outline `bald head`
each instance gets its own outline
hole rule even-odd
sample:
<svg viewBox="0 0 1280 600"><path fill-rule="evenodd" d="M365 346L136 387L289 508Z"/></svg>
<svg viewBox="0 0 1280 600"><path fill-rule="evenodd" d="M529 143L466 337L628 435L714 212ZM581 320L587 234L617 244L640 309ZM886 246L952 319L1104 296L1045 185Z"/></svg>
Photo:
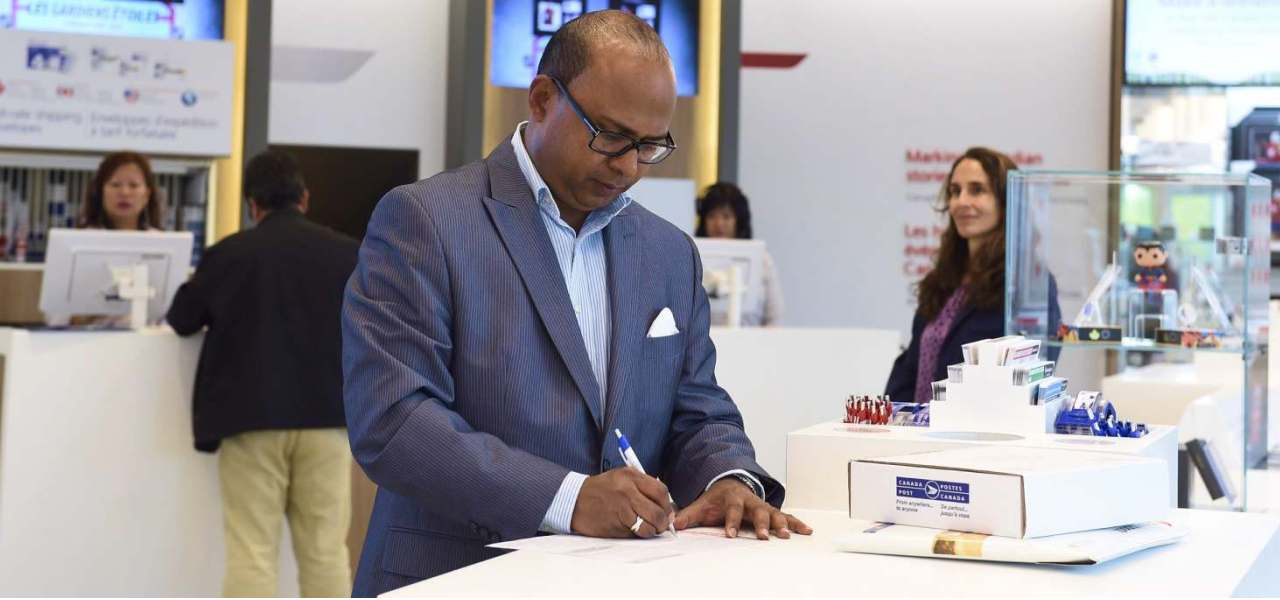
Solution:
<svg viewBox="0 0 1280 600"><path fill-rule="evenodd" d="M593 52L620 47L625 49L636 58L661 64L670 69L672 65L670 56L658 33L644 21L627 12L619 10L607 10L587 13L562 26L549 41L540 60L537 73L554 78L568 85L589 66Z"/></svg>

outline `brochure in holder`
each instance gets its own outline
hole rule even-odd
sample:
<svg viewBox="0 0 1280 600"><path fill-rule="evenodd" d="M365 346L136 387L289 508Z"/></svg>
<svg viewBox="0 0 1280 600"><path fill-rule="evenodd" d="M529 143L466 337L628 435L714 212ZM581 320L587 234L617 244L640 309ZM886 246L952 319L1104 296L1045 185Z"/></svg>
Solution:
<svg viewBox="0 0 1280 600"><path fill-rule="evenodd" d="M1054 377L1055 362L1040 359L1041 342L1014 335L968 343L962 346L965 363L948 366L948 379L939 386L944 393L936 394L930 405L930 427L936 431L1001 433L1022 436L1035 436L1054 431L1055 421L1065 399L1065 383Z"/></svg>

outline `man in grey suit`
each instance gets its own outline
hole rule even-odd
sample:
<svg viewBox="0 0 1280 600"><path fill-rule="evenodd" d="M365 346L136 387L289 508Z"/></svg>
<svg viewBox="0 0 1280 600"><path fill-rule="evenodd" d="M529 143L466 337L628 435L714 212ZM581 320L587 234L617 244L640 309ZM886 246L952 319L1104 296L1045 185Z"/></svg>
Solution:
<svg viewBox="0 0 1280 600"><path fill-rule="evenodd" d="M530 119L485 159L389 192L375 210L347 291L343 317L345 402L353 454L379 488L356 578L355 595L376 594L502 554L486 544L548 532L607 537L650 537L684 527L722 525L729 536L748 526L761 539L811 532L805 524L779 511L784 490L756 462L738 410L714 378L715 350L709 336L709 309L696 247L681 231L633 202L626 190L676 148L668 131L675 106L675 81L668 53L653 28L623 11L601 11L570 21L549 41L528 94ZM621 430L652 477L623 465L615 430Z"/></svg>

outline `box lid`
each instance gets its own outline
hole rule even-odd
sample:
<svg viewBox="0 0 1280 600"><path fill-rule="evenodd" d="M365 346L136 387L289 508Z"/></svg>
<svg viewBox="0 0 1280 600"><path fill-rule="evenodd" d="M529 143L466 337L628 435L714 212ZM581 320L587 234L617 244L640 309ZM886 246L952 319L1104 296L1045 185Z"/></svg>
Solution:
<svg viewBox="0 0 1280 600"><path fill-rule="evenodd" d="M1071 450L1025 447L1011 448L996 446L956 449L894 456L860 459L860 462L941 468L965 471L1025 476L1092 471L1112 465L1121 466L1144 463L1161 463L1157 459L1143 457Z"/></svg>

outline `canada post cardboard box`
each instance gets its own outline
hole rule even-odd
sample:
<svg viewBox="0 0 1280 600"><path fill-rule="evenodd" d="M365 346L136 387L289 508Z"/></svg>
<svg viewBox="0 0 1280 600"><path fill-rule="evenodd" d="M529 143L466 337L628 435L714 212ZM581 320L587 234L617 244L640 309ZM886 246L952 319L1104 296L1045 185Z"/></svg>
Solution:
<svg viewBox="0 0 1280 600"><path fill-rule="evenodd" d="M1014 451L1020 448L1034 448L1094 452L1116 455L1141 456L1158 459L1166 464L1168 476L1167 503L1172 507L1176 506L1178 432L1176 427L1151 425L1149 434L1141 438L1116 438L1076 435L1047 434L1022 436L976 431L950 431L935 427L877 426L847 424L836 421L828 421L789 433L787 437L786 502L784 508L847 511L849 506L849 461L965 448L992 447Z"/></svg>
<svg viewBox="0 0 1280 600"><path fill-rule="evenodd" d="M1020 538L1032 538L1158 520L1169 514L1167 468L1163 460L1089 452L1022 448L981 447L855 460L849 462L849 512L851 518Z"/></svg>

